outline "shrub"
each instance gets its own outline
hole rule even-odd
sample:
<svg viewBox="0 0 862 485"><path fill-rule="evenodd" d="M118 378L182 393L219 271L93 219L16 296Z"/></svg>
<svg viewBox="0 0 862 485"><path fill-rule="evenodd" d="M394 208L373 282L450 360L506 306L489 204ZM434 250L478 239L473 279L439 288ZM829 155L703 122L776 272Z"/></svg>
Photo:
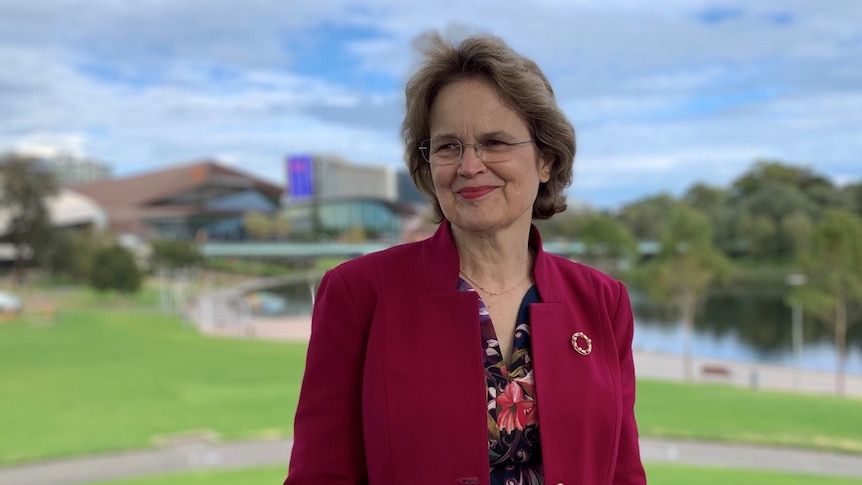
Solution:
<svg viewBox="0 0 862 485"><path fill-rule="evenodd" d="M129 251L118 245L114 245L96 250L93 259L93 263L89 277L89 283L96 290L100 292L116 291L121 293L134 294L140 289L143 279L143 274L136 264L133 256Z"/></svg>

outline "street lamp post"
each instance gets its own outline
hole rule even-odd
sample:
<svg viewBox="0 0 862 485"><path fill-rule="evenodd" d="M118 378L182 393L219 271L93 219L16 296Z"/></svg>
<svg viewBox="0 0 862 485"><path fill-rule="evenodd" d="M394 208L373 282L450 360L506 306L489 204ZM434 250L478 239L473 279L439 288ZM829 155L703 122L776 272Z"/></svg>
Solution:
<svg viewBox="0 0 862 485"><path fill-rule="evenodd" d="M801 358L803 350L802 315L802 304L797 300L792 303L792 337L794 360L794 389L798 391L799 385L799 374L801 366ZM807 275L795 273L786 276L786 283L791 286L796 287L807 284Z"/></svg>

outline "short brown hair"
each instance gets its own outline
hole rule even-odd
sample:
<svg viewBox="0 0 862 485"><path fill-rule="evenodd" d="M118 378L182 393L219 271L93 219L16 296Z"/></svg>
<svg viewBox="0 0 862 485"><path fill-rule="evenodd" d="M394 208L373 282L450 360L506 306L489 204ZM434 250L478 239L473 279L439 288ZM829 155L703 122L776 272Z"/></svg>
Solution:
<svg viewBox="0 0 862 485"><path fill-rule="evenodd" d="M440 89L453 82L468 79L482 79L488 81L497 88L505 104L516 112L527 122L536 146L546 161L552 162L549 181L540 185L532 213L532 219L547 219L566 208L564 190L571 184L573 163L576 149L574 128L557 104L550 83L534 62L516 53L499 38L491 36L472 36L456 46L444 40L436 33L428 36L429 46L425 51L425 61L406 84L406 112L401 131L406 145L406 162L412 178L419 189L430 197L437 218L442 220L443 215L435 193L429 165L420 153L419 146L430 134L429 120L431 107Z"/></svg>

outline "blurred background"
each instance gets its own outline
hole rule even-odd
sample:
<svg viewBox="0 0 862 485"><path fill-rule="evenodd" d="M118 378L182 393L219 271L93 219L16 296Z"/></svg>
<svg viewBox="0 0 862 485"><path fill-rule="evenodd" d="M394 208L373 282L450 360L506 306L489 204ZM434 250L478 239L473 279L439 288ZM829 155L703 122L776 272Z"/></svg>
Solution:
<svg viewBox="0 0 862 485"><path fill-rule="evenodd" d="M636 322L634 348L641 388L638 409L649 473L660 483L764 482L763 472L778 483L845 483L821 470L804 470L735 458L725 463L691 459L675 440L704 440L758 457L756 446L839 452L845 459L862 460L862 109L862 2L846 1L635 1L437 2L420 5L394 1L144 1L127 5L105 0L0 1L0 404L0 483L88 483L142 474L155 477L121 483L275 483L287 470L292 420L301 376L314 292L324 270L352 257L429 236L435 228L426 200L406 174L400 131L404 84L421 58L417 47L422 35L434 29L455 42L473 34L495 34L541 66L577 132L578 149L567 211L539 224L548 251L590 264L623 280L631 290ZM830 474L862 476L858 460ZM133 463L120 460L116 453L151 453ZM69 467L52 482L49 462Z"/></svg>

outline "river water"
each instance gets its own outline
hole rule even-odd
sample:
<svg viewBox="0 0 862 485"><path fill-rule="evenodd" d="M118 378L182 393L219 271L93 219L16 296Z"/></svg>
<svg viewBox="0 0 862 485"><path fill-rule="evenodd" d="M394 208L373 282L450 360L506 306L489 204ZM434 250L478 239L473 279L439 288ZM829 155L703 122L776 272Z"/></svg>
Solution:
<svg viewBox="0 0 862 485"><path fill-rule="evenodd" d="M753 294L715 296L708 299L698 310L692 342L692 354L702 357L793 366L796 361L792 341L792 311L780 297ZM636 324L633 346L637 349L674 354L683 354L685 345L684 330L671 316L665 314L637 292L632 292L632 301ZM835 370L837 361L832 330L806 316L803 319L803 346L799 361L802 368L816 370ZM847 373L862 374L862 322L858 322L848 331L848 353L845 365Z"/></svg>
<svg viewBox="0 0 862 485"><path fill-rule="evenodd" d="M793 366L795 362L792 340L791 309L777 296L749 294L716 296L710 297L697 312L692 343L692 354L701 357ZM634 349L672 354L683 354L685 345L683 329L672 316L665 314L635 290L631 294L635 320ZM804 342L800 360L800 367L815 370L834 370L836 366L836 354L831 331L821 323L813 321L806 316L803 320ZM311 311L311 294L306 284L275 288L269 290L285 299L288 315L308 315ZM862 322L857 322L848 333L847 373L862 374Z"/></svg>

